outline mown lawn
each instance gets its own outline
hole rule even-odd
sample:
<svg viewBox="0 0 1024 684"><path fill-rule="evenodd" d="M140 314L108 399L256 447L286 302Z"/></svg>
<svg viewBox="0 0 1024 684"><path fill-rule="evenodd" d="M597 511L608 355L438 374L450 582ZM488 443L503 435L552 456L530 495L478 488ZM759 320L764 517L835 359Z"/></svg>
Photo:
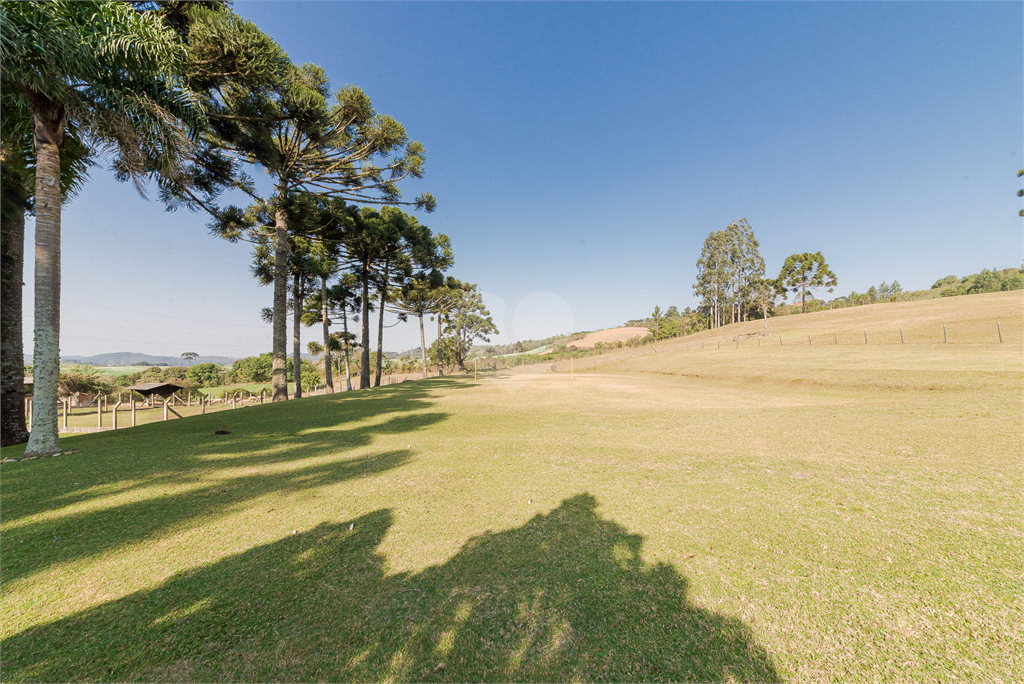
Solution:
<svg viewBox="0 0 1024 684"><path fill-rule="evenodd" d="M409 383L62 439L72 454L5 465L0 470L3 671L5 681L671 680L1012 681L1024 670L1020 578L1024 374L1020 345L757 348L670 351L638 357L603 357L596 370L544 373L539 367Z"/></svg>

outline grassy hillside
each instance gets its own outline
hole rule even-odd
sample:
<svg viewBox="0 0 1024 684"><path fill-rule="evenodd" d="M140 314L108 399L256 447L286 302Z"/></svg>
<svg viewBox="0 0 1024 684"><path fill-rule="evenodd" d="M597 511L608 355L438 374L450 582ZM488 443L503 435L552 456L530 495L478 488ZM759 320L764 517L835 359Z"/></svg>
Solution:
<svg viewBox="0 0 1024 684"><path fill-rule="evenodd" d="M838 336L838 344L864 344L864 331L868 332L868 344L899 344L901 327L907 344L924 344L943 343L943 324L950 343L986 344L999 342L998 320L1006 343L1024 343L1024 291L1011 291L918 301L883 303L803 314L795 314L767 319L769 335L782 336L784 342L807 343L807 334L811 335L812 343L824 344L835 343ZM756 336L764 335L765 320L756 320L731 325L684 338L691 342L717 342L734 341L737 337L748 340L745 344L757 344Z"/></svg>
<svg viewBox="0 0 1024 684"><path fill-rule="evenodd" d="M1015 680L1024 669L1024 627L1020 607L1022 391L1021 301L998 294L883 305L770 320L785 344L733 343L761 321L590 359L572 375L542 367L422 381L62 439L72 454L0 466L4 681L357 680L361 681L606 680L862 681ZM935 341L933 327L946 319L961 322L953 343ZM998 319L1018 336L1001 345L986 332ZM914 334L905 345L882 336L896 321ZM865 326L887 342L856 342ZM818 343L836 332L840 345Z"/></svg>

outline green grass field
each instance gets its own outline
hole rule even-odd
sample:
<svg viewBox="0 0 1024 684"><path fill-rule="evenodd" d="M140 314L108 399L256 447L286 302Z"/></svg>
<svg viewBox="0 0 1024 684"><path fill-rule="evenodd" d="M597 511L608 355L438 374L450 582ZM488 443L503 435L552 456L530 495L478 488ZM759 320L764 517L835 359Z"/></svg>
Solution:
<svg viewBox="0 0 1024 684"><path fill-rule="evenodd" d="M148 366L122 366L100 367L92 367L100 373L108 376L117 377L142 372L152 367ZM80 364L61 364L62 371L78 367Z"/></svg>
<svg viewBox="0 0 1024 684"><path fill-rule="evenodd" d="M804 330L851 332L892 316L892 309L860 307L860 318L843 311L772 319L785 344L716 346L758 321L652 347L596 357L570 375L568 363L435 379L146 425L128 430L62 438L68 454L1 466L0 572L3 619L0 635L5 681L537 681L951 681L1019 681L1024 664L1021 580L1024 357L1020 340L859 344L788 344ZM960 297L962 328L1023 330L1021 295ZM951 299L909 303L897 319L924 335Z"/></svg>

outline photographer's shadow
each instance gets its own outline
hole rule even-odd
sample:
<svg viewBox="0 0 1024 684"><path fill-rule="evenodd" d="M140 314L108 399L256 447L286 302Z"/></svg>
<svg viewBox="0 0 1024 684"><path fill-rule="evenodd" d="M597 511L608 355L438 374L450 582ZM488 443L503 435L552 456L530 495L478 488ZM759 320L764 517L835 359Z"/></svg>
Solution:
<svg viewBox="0 0 1024 684"><path fill-rule="evenodd" d="M696 607L687 600L687 581L669 564L645 565L640 558L642 538L597 515L595 497L582 493L515 529L474 537L448 562L413 573L386 574L386 561L376 549L393 523L391 511L381 510L344 524L327 524L172 579L164 585L13 636L3 642L6 674L15 680L390 681L779 681L770 657L741 621Z"/></svg>

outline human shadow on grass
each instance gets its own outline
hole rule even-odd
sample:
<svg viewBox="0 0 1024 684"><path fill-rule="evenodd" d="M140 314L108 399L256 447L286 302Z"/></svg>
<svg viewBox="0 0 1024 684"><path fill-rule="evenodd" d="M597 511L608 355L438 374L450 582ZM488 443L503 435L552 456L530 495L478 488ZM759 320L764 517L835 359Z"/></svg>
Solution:
<svg viewBox="0 0 1024 684"><path fill-rule="evenodd" d="M74 476L82 487L129 482L112 493L122 494L137 488L201 484L173 494L144 497L128 503L62 515L9 528L3 533L0 572L8 582L57 564L101 554L125 545L152 538L182 524L196 525L228 514L248 501L273 492L297 492L356 478L372 476L400 467L412 458L416 449L392 450L364 456L346 457L345 452L371 445L377 435L411 433L447 419L447 413L421 411L429 405L425 389L375 391L360 401L320 397L273 412L252 409L226 417L214 416L177 431L153 452L124 453L114 441L106 447L94 445ZM4 520L8 522L39 512L108 495L112 492L60 496L61 483L39 479L43 472L28 472L36 464L23 464L24 472L4 477ZM386 420L356 427L345 427L359 419L386 416ZM213 425L229 425L228 440L213 434ZM245 466L245 474L223 477L217 471ZM142 435L149 438L172 429L166 427ZM129 441L128 449L136 449L149 441ZM18 483L17 475L33 476L36 480ZM27 501L22 504L13 493L20 488ZM286 470L268 467L291 462ZM268 420L257 420L266 413Z"/></svg>
<svg viewBox="0 0 1024 684"><path fill-rule="evenodd" d="M392 512L383 509L344 524L327 524L175 577L160 586L15 635L2 642L6 681L720 681L767 682L780 680L771 658L742 621L695 606L687 599L688 583L670 564L645 565L640 556L643 538L596 514L596 499L583 493L515 529L473 537L447 562L416 572L387 574L387 562L377 549L392 524Z"/></svg>

